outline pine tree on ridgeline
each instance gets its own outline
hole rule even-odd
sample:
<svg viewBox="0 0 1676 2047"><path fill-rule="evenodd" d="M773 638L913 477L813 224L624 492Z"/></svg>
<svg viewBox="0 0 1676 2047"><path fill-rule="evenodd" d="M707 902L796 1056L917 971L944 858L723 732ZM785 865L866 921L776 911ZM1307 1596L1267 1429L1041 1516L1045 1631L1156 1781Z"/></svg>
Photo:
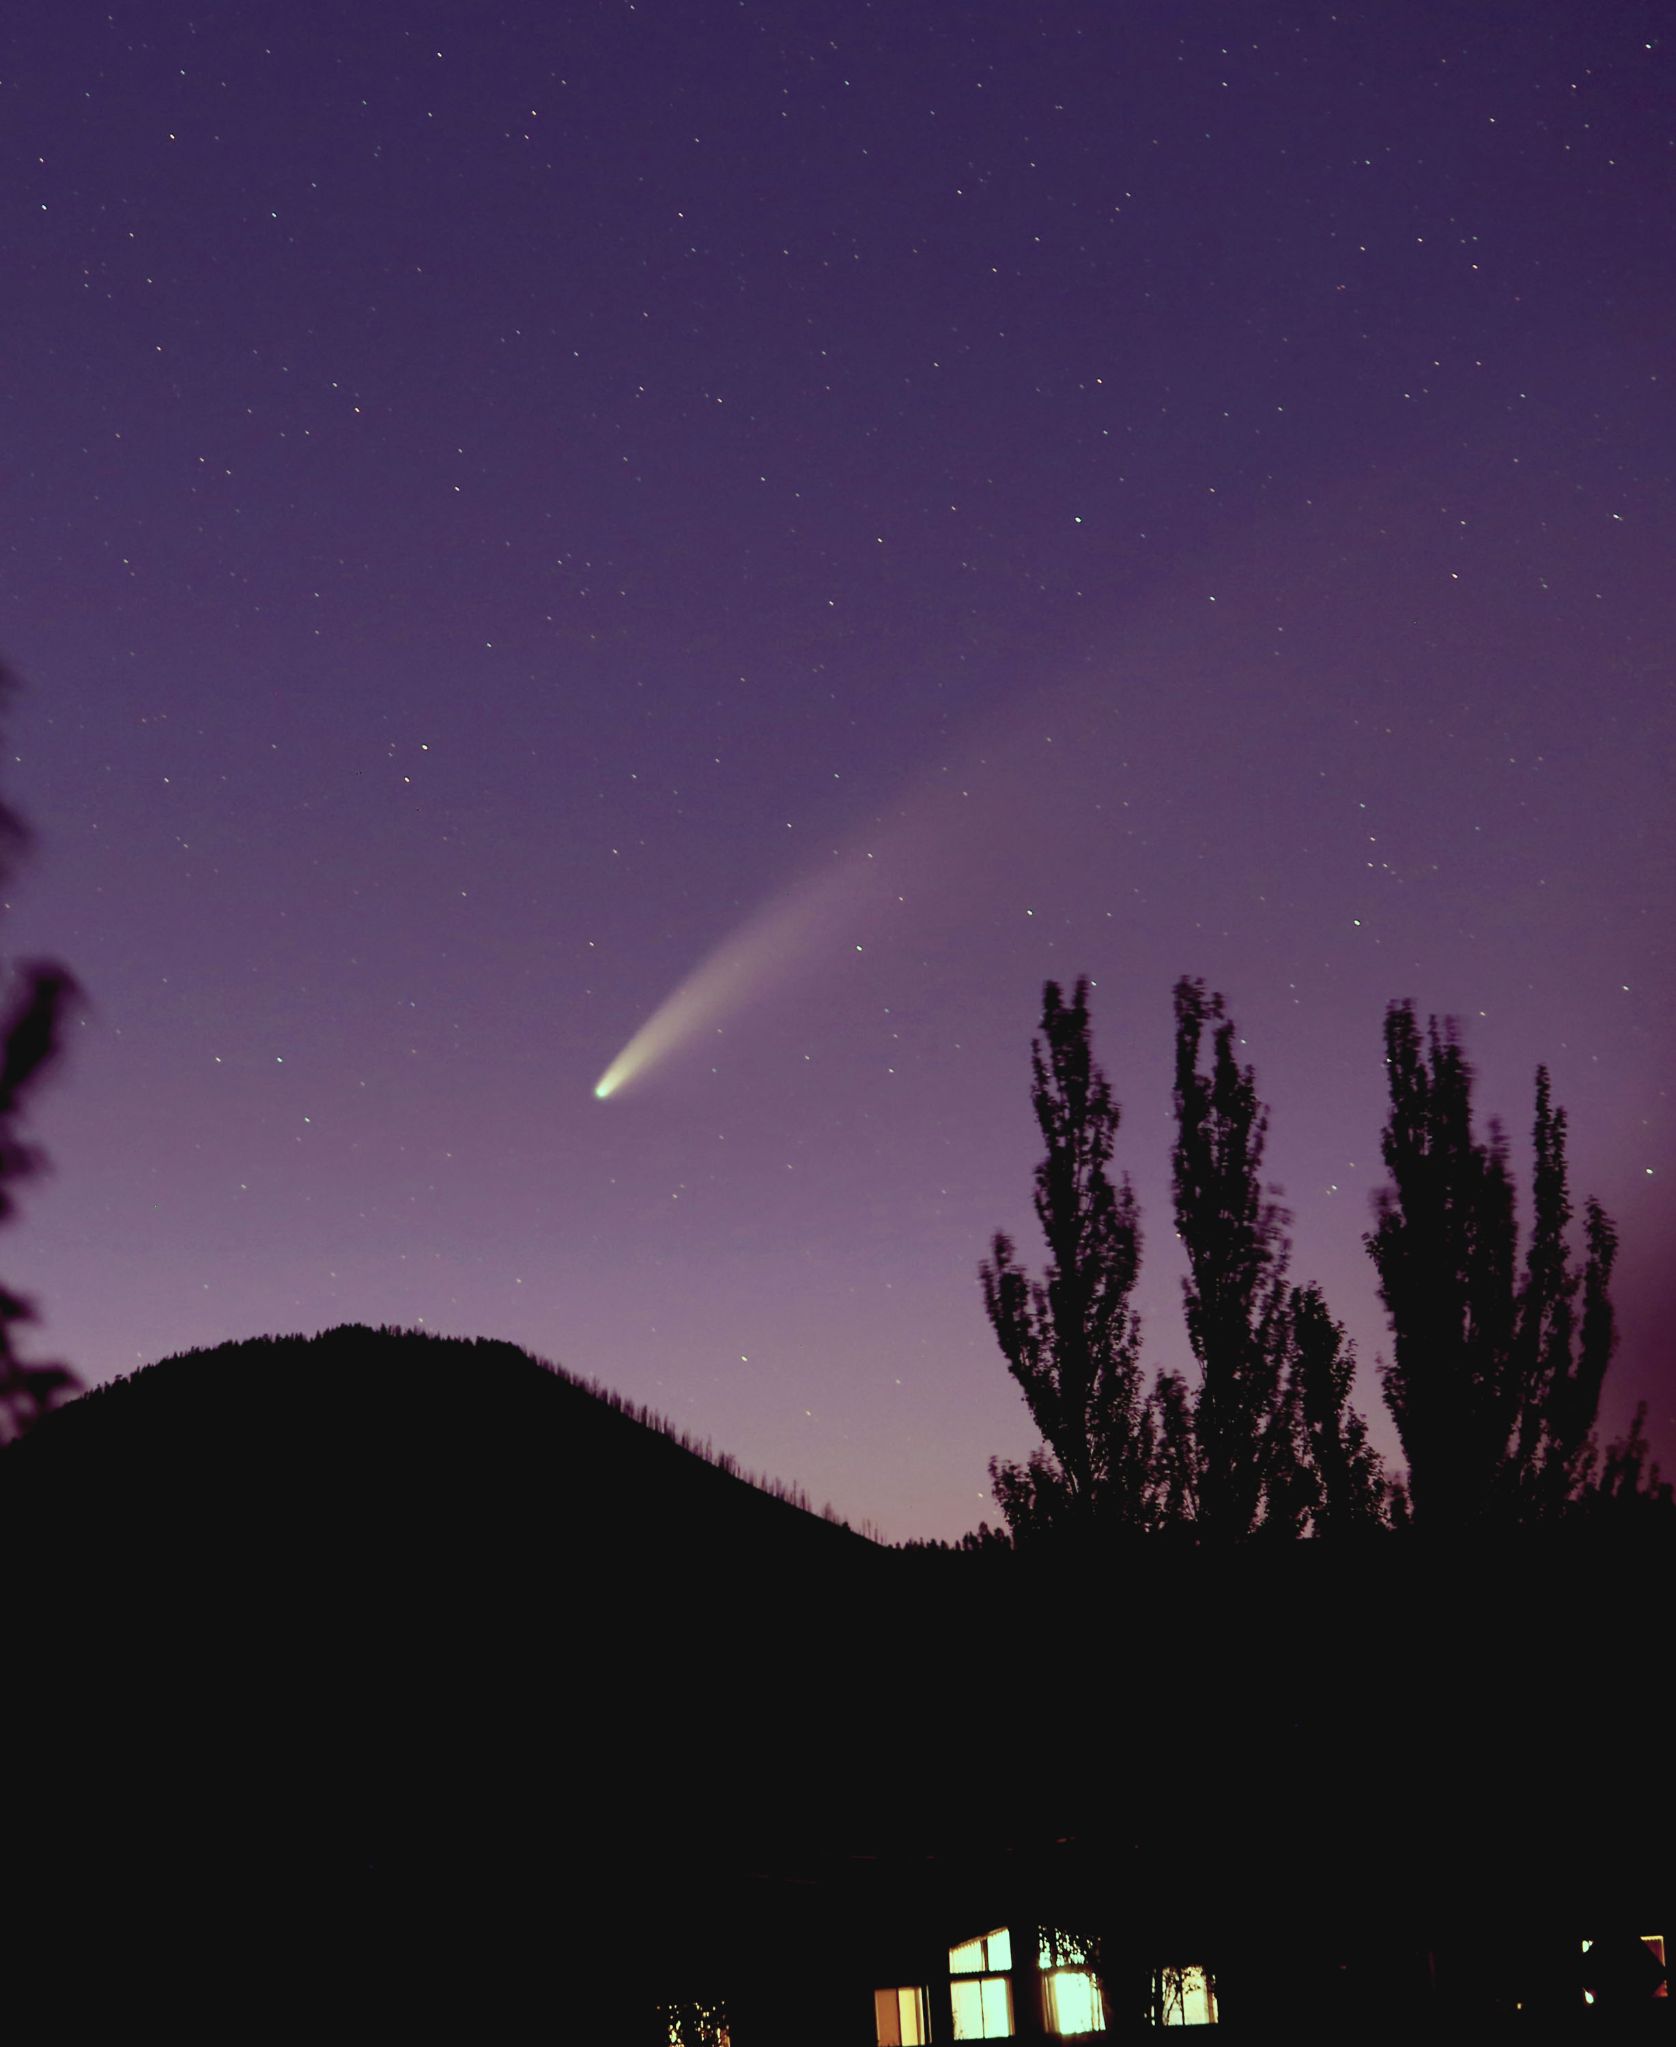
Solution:
<svg viewBox="0 0 1676 2047"><path fill-rule="evenodd" d="M980 1274L986 1313L1045 1444L1024 1465L996 1460L990 1466L992 1489L1016 1541L1062 1531L1134 1531L1151 1524L1154 1421L1142 1387L1139 1320L1129 1302L1139 1268L1141 1241L1137 1203L1127 1177L1114 1184L1109 1169L1122 1112L1092 1055L1087 980L1079 980L1068 1005L1057 983L1045 985L1040 1033L1032 1045L1032 1103L1048 1152L1035 1171L1034 1206L1051 1259L1044 1280L1034 1281L1018 1266L1012 1240L998 1232Z"/></svg>
<svg viewBox="0 0 1676 2047"><path fill-rule="evenodd" d="M1599 1454L1594 1432L1602 1384L1617 1339L1609 1289L1616 1250L1614 1225L1593 1199L1585 1207L1585 1261L1579 1272L1570 1247L1565 1115L1553 1106L1548 1072L1537 1069L1532 1221L1523 1274L1519 1270L1514 1188L1499 1125L1480 1141L1472 1130L1472 1073L1452 1021L1420 1029L1411 1002L1387 1011L1385 1044L1390 1113L1381 1146L1391 1183L1377 1196L1375 1229L1366 1238L1392 1331L1393 1354L1382 1370L1383 1389L1409 1464L1408 1486L1415 1526L1434 1533L1553 1520L1569 1512L1588 1490Z"/></svg>

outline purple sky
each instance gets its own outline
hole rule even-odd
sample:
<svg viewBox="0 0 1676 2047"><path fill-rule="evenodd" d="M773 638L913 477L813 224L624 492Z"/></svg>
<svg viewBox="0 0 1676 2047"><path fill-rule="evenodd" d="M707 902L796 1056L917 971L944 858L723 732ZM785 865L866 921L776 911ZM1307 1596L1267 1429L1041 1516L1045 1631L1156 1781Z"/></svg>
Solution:
<svg viewBox="0 0 1676 2047"><path fill-rule="evenodd" d="M1364 1401L1391 1442L1372 1367L1386 1334L1361 1239L1378 1170L1385 1002L1456 1013L1526 1184L1533 1067L1546 1059L1571 1118L1574 1194L1597 1193L1621 1225L1621 1348L1603 1418L1615 1430L1641 1397L1673 1465L1671 575L1676 79L1654 5L1535 0L1432 6L660 0L578 6L64 3L13 11L0 40L0 649L25 678L3 784L42 842L11 894L6 950L63 957L93 1008L36 1126L56 1165L0 1251L44 1315L34 1343L99 1380L190 1344L357 1319L507 1337L615 1386L892 1537L956 1534L988 1513L986 1462L1034 1439L983 1317L974 1270L999 1225L1036 1265L1027 1051L1045 977L1093 976L1097 1049L1126 1112L1118 1149L1143 1201L1148 1361L1188 1366L1168 1192L1171 984L1188 971L1227 991L1273 1113L1270 1165L1295 1214L1295 1259L1359 1339ZM773 921L725 1011L607 1103L594 1082L675 985L763 910Z"/></svg>

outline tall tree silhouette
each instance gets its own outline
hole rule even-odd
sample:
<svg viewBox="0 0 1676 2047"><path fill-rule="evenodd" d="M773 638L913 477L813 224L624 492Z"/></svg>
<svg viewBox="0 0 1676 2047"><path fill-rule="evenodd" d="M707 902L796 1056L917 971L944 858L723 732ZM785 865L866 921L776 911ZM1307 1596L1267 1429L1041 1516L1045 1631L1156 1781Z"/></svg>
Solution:
<svg viewBox="0 0 1676 2047"><path fill-rule="evenodd" d="M1366 1421L1350 1404L1356 1359L1342 1326L1333 1319L1318 1286L1294 1289L1289 1303L1290 1379L1295 1387L1303 1466L1309 1475L1308 1508L1314 1533L1330 1537L1377 1528L1385 1524L1391 1495L1380 1458L1368 1440Z"/></svg>
<svg viewBox="0 0 1676 2047"><path fill-rule="evenodd" d="M1191 1463L1194 1520L1201 1541L1239 1540L1256 1528L1273 1491L1295 1499L1296 1416L1286 1371L1289 1334L1286 1215L1262 1187L1261 1171L1267 1132L1267 1110L1257 1098L1253 1068L1240 1066L1234 1051L1235 1030L1221 994L1207 995L1203 981L1184 977L1175 987L1175 1105L1177 1132L1173 1158L1174 1212L1190 1270L1183 1289L1187 1334L1202 1377L1191 1401L1192 1443L1177 1445L1174 1459ZM1209 1072L1199 1070L1206 1027L1213 1029ZM1179 1395L1165 1395L1183 1419L1188 1405Z"/></svg>
<svg viewBox="0 0 1676 2047"><path fill-rule="evenodd" d="M1590 1480L1599 1454L1593 1434L1603 1382L1617 1339L1609 1287L1618 1244L1614 1227L1595 1199L1584 1203L1585 1266L1580 1274L1573 1267L1566 1233L1573 1216L1567 1181L1565 1112L1552 1106L1550 1076L1543 1066L1536 1075L1532 1229L1525 1274L1518 1301L1513 1369L1519 1418L1512 1473L1517 1512L1526 1519L1550 1519L1563 1512Z"/></svg>
<svg viewBox="0 0 1676 2047"><path fill-rule="evenodd" d="M1159 1481L1172 1517L1190 1520L1201 1542L1238 1541L1260 1529L1267 1535L1338 1532L1381 1523L1387 1487L1361 1418L1349 1404L1355 1357L1317 1288L1289 1285L1288 1216L1263 1186L1269 1112L1256 1093L1254 1069L1236 1059L1236 1029L1221 994L1208 994L1201 980L1183 978L1176 986L1174 1211L1190 1269L1184 1287L1185 1324L1201 1378L1192 1392L1178 1374L1163 1374L1158 1387ZM1203 1070L1206 1030L1211 1034L1208 1070Z"/></svg>
<svg viewBox="0 0 1676 2047"><path fill-rule="evenodd" d="M1391 1327L1394 1353L1382 1372L1384 1391L1409 1463L1409 1489L1417 1526L1446 1531L1488 1522L1548 1519L1566 1511L1587 1483L1598 1455L1593 1432L1604 1375L1616 1341L1608 1288L1617 1247L1614 1227L1596 1202L1586 1204L1584 1268L1577 1272L1570 1248L1564 1112L1553 1107L1547 1069L1537 1071L1532 1226L1523 1275L1519 1275L1514 1193L1504 1137L1494 1122L1482 1142L1472 1128L1472 1078L1454 1024L1431 1019L1423 1036L1410 1002L1388 1009L1384 1038L1391 1111L1381 1146L1391 1182L1377 1197L1375 1227L1366 1239Z"/></svg>
<svg viewBox="0 0 1676 2047"><path fill-rule="evenodd" d="M1078 980L1069 1005L1054 981L1044 986L1041 1030L1032 1047L1033 1106L1048 1151L1035 1172L1034 1207L1051 1259L1044 1280L1033 1282L1017 1264L1014 1243L999 1232L980 1271L985 1309L1009 1367L1046 1445L1025 1464L992 1462L992 1486L1016 1540L1067 1527L1125 1530L1146 1527L1150 1515L1154 1425L1142 1391L1139 1323L1130 1303L1141 1250L1138 1210L1127 1176L1114 1185L1109 1172L1121 1112L1091 1051L1087 980Z"/></svg>
<svg viewBox="0 0 1676 2047"><path fill-rule="evenodd" d="M51 963L28 963L18 968L13 1002L0 1028L0 1223L16 1212L15 1184L42 1169L43 1155L22 1137L20 1129L29 1093L59 1052L62 1021L76 986L66 970ZM33 1317L32 1307L25 1298L0 1284L0 1444L24 1432L49 1408L79 1389L80 1381L66 1365L51 1363L27 1363L17 1356L13 1332ZM28 842L28 833L17 813L0 800L0 880L7 878ZM10 672L0 663L0 709L16 687Z"/></svg>

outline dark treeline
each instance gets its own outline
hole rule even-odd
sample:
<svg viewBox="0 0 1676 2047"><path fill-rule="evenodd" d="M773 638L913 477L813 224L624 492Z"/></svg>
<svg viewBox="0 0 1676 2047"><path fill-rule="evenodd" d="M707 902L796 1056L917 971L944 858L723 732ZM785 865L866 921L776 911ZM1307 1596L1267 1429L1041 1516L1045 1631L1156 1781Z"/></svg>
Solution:
<svg viewBox="0 0 1676 2047"><path fill-rule="evenodd" d="M980 1271L986 1313L1043 1441L1024 1463L995 1460L989 1470L1007 1535L982 1527L962 1547L1022 1546L1151 1535L1219 1547L1252 1539L1351 1538L1412 1527L1434 1537L1563 1524L1630 1528L1672 1518L1672 1490L1648 1459L1642 1406L1626 1436L1602 1453L1595 1422L1616 1335L1609 1292L1617 1236L1597 1201L1585 1203L1581 1263L1571 1246L1565 1112L1554 1105L1547 1070L1536 1073L1531 1218L1522 1262L1509 1148L1498 1127L1474 1134L1471 1073L1453 1023L1419 1025L1411 1003L1393 1003L1384 1022L1390 1108L1381 1148L1388 1175L1366 1243L1391 1325L1392 1351L1379 1376L1407 1463L1406 1475L1388 1473L1351 1398L1357 1359L1317 1284L1291 1277L1290 1218L1262 1177L1269 1118L1222 996L1185 977L1175 988L1173 1219L1188 1259L1183 1318L1197 1377L1166 1370L1146 1384L1133 1293L1141 1261L1141 1217L1128 1176L1112 1177L1121 1110L1093 1054L1086 980L1070 996L1049 981L1032 1054L1032 1100L1047 1152L1035 1170L1034 1205L1050 1260L1040 1280L1023 1270L1011 1239L998 1233Z"/></svg>

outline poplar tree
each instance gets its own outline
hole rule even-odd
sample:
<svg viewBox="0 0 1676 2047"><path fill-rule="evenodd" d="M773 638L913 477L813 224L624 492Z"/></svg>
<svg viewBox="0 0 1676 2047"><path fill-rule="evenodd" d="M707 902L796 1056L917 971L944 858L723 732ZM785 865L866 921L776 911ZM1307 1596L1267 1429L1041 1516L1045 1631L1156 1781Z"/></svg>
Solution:
<svg viewBox="0 0 1676 2047"><path fill-rule="evenodd" d="M1309 1511L1314 1534L1329 1537L1358 1533L1386 1526L1390 1497L1381 1459L1369 1442L1365 1419L1349 1404L1357 1359L1341 1325L1332 1318L1319 1288L1313 1285L1293 1291L1290 1307L1290 1375L1296 1391L1303 1464L1310 1476Z"/></svg>
<svg viewBox="0 0 1676 2047"><path fill-rule="evenodd" d="M1385 1048L1390 1111L1381 1150L1392 1183L1376 1196L1376 1226L1366 1239L1391 1327L1394 1354L1381 1370L1383 1390L1408 1462L1408 1491L1416 1523L1434 1528L1469 1523L1489 1513L1500 1484L1514 1417L1506 1366L1514 1328L1515 1218L1505 1142L1497 1125L1482 1142L1472 1128L1471 1075L1454 1026L1432 1021L1423 1039L1411 1003L1399 1003L1386 1012Z"/></svg>
<svg viewBox="0 0 1676 2047"><path fill-rule="evenodd" d="M1385 1044L1390 1114L1381 1145L1391 1183L1376 1197L1376 1226L1366 1239L1391 1327L1394 1352L1381 1371L1385 1395L1407 1458L1415 1525L1435 1532L1556 1518L1570 1510L1588 1486L1599 1454L1594 1432L1602 1384L1617 1338L1608 1288L1616 1253L1616 1230L1596 1201L1585 1204L1583 1268L1572 1260L1564 1111L1554 1107L1546 1068L1537 1072L1531 1231L1521 1275L1513 1185L1504 1137L1493 1122L1484 1141L1473 1134L1472 1077L1454 1023L1431 1019L1423 1036L1410 1002L1387 1010Z"/></svg>
<svg viewBox="0 0 1676 2047"><path fill-rule="evenodd" d="M1512 1473L1515 1509L1523 1519L1552 1519L1566 1510L1592 1478L1599 1451L1593 1434L1604 1378L1617 1339L1609 1288L1617 1247L1616 1230L1595 1199L1584 1203L1585 1264L1580 1273L1572 1263L1567 1232L1573 1217L1567 1182L1565 1111L1552 1106L1549 1072L1540 1066L1536 1072L1532 1228L1525 1275L1518 1300L1513 1367L1518 1418Z"/></svg>
<svg viewBox="0 0 1676 2047"><path fill-rule="evenodd" d="M1189 1261L1183 1296L1188 1338L1201 1375L1194 1390L1176 1373L1162 1376L1155 1398L1159 1435L1158 1485L1170 1519L1189 1520L1201 1542L1236 1542L1261 1531L1266 1536L1341 1533L1384 1523L1388 1488L1362 1418L1349 1403L1356 1358L1317 1287L1289 1284L1289 1217L1263 1183L1269 1112L1257 1095L1254 1069L1236 1058L1237 1031L1222 996L1185 977L1176 985L1174 1197L1177 1228Z"/></svg>
<svg viewBox="0 0 1676 2047"><path fill-rule="evenodd" d="M1050 1256L1044 1279L1034 1280L1019 1266L1013 1241L998 1232L980 1274L986 1314L1045 1445L1024 1464L991 1462L992 1487L1016 1540L1063 1529L1135 1530L1149 1525L1154 1424L1142 1390L1139 1321L1130 1303L1142 1251L1138 1208L1127 1175L1114 1184L1109 1170L1121 1113L1091 1048L1087 982L1079 979L1068 1005L1055 981L1044 986L1040 1033L1032 1045L1032 1103L1047 1150L1034 1175L1034 1207Z"/></svg>
<svg viewBox="0 0 1676 2047"><path fill-rule="evenodd" d="M1285 1373L1290 1332L1287 1215L1266 1193L1261 1176L1269 1113L1256 1095L1254 1069L1237 1062L1234 1027L1221 994L1207 995L1203 981L1184 977L1175 987L1175 1107L1177 1131L1173 1157L1174 1214L1190 1268L1183 1286L1188 1341L1201 1373L1191 1398L1191 1442L1174 1445L1174 1461L1190 1463L1194 1521L1201 1541L1240 1540L1258 1527L1272 1491L1293 1494L1291 1468L1296 1462L1295 1415ZM1200 1069L1206 1028L1212 1033L1208 1072ZM1187 1403L1174 1396L1178 1433Z"/></svg>

